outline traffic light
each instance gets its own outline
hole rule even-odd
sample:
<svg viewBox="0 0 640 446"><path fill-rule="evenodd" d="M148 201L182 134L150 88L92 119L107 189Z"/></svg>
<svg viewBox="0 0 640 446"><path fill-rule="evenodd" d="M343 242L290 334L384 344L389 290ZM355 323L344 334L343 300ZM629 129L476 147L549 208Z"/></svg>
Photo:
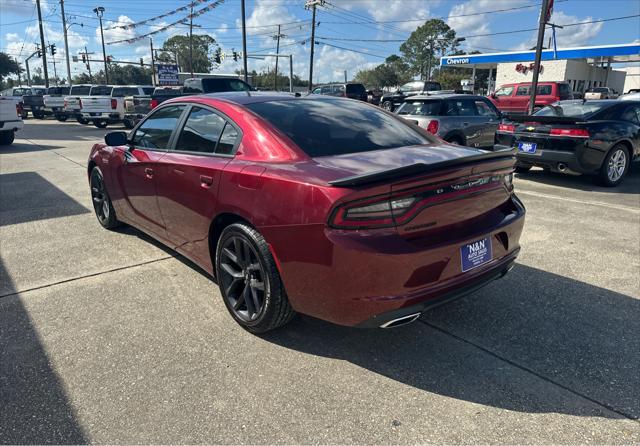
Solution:
<svg viewBox="0 0 640 446"><path fill-rule="evenodd" d="M37 57L42 57L42 52L39 46L36 45L36 49Z"/></svg>
<svg viewBox="0 0 640 446"><path fill-rule="evenodd" d="M239 54L237 52L233 51L233 60L237 62L239 57Z"/></svg>
<svg viewBox="0 0 640 446"><path fill-rule="evenodd" d="M220 64L222 63L222 53L220 48L217 48L214 58L215 63Z"/></svg>
<svg viewBox="0 0 640 446"><path fill-rule="evenodd" d="M83 64L84 63L88 62L87 61L87 58L85 54L82 54L81 56Z"/></svg>
<svg viewBox="0 0 640 446"><path fill-rule="evenodd" d="M57 51L56 50L56 46L55 44L51 44L50 46L50 50L51 56L54 56L55 55Z"/></svg>

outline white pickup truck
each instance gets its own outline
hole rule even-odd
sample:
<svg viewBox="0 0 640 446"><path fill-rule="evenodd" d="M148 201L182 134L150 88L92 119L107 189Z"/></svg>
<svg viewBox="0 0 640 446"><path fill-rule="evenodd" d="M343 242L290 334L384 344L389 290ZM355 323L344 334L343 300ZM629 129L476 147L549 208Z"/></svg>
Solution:
<svg viewBox="0 0 640 446"><path fill-rule="evenodd" d="M67 121L67 116L64 109L65 97L70 94L70 86L56 86L54 87L49 87L46 93L43 97L45 115L52 115L59 121Z"/></svg>
<svg viewBox="0 0 640 446"><path fill-rule="evenodd" d="M105 128L109 124L121 122L125 113L125 107L124 100L126 96L143 95L150 95L155 88L151 86L112 86L108 95L103 94L99 95L94 94L94 90L98 89L98 87L92 88L90 96L86 98L82 98L82 103L81 112L84 119L90 121L98 128ZM108 86L98 86L102 88Z"/></svg>
<svg viewBox="0 0 640 446"><path fill-rule="evenodd" d="M9 145L13 143L16 131L22 129L24 124L21 115L21 103L16 99L10 96L0 96L0 145Z"/></svg>
<svg viewBox="0 0 640 446"><path fill-rule="evenodd" d="M596 87L590 89L586 91L584 95L584 99L588 100L611 99L615 99L619 96L617 92L611 88L607 87Z"/></svg>
<svg viewBox="0 0 640 446"><path fill-rule="evenodd" d="M64 97L64 112L67 119L74 118L81 124L88 124L88 122L83 119L81 115L81 108L80 97L87 96L89 95L93 85L89 84L78 84L71 87L69 94L69 96Z"/></svg>

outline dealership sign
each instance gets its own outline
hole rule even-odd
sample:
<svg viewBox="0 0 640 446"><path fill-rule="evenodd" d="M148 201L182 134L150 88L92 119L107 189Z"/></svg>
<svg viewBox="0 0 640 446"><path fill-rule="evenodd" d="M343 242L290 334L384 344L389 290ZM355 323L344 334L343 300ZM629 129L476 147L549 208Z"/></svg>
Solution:
<svg viewBox="0 0 640 446"><path fill-rule="evenodd" d="M178 65L174 64L156 64L156 72L157 84L161 86L175 86L180 85L179 76L179 70Z"/></svg>

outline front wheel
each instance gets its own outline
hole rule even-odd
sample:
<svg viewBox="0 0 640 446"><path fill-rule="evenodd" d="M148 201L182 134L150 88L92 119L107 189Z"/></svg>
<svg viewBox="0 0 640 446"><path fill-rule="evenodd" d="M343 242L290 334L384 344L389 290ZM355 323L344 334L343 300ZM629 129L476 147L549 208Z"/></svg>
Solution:
<svg viewBox="0 0 640 446"><path fill-rule="evenodd" d="M39 119L45 119L45 115L44 112L32 112L34 116L34 118Z"/></svg>
<svg viewBox="0 0 640 446"><path fill-rule="evenodd" d="M113 229L121 225L116 216L115 210L109 197L103 175L99 167L95 166L91 172L90 182L91 190L91 195L96 216L100 224L107 229Z"/></svg>
<svg viewBox="0 0 640 446"><path fill-rule="evenodd" d="M124 119L123 122L124 127L127 129L133 129L133 128L135 125L134 121L130 119Z"/></svg>
<svg viewBox="0 0 640 446"><path fill-rule="evenodd" d="M68 117L65 115L56 115L56 119L60 122L64 122L67 121Z"/></svg>
<svg viewBox="0 0 640 446"><path fill-rule="evenodd" d="M388 111L392 112L394 107L393 108L393 103L390 101L383 101L381 107L382 105L382 108Z"/></svg>
<svg viewBox="0 0 640 446"><path fill-rule="evenodd" d="M289 302L274 259L265 240L258 231L244 223L235 223L224 229L218 242L215 261L217 279L225 305L236 322L248 331L254 333L263 333L283 326L293 318L295 313Z"/></svg>
<svg viewBox="0 0 640 446"><path fill-rule="evenodd" d="M598 177L599 182L603 185L609 187L614 187L620 184L624 179L630 167L630 159L628 150L624 145L618 144L612 148L606 156L601 167Z"/></svg>
<svg viewBox="0 0 640 446"><path fill-rule="evenodd" d="M12 131L8 131L0 132L0 145L10 145L14 142L15 136L13 129Z"/></svg>
<svg viewBox="0 0 640 446"><path fill-rule="evenodd" d="M85 125L89 124L89 121L82 117L77 117L76 119L79 124Z"/></svg>

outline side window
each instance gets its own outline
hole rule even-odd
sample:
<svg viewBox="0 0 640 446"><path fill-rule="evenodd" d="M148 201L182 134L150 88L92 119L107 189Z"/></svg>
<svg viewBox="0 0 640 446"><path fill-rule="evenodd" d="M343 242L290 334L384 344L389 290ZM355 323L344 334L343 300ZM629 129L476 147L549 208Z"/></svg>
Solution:
<svg viewBox="0 0 640 446"><path fill-rule="evenodd" d="M445 111L445 115L448 116L458 116L459 114L456 101L450 100L451 101L446 101Z"/></svg>
<svg viewBox="0 0 640 446"><path fill-rule="evenodd" d="M547 95L551 95L552 93L552 86L550 85L542 85L537 87L537 95L543 95L541 96Z"/></svg>
<svg viewBox="0 0 640 446"><path fill-rule="evenodd" d="M630 105L624 110L621 116L622 120L628 121L640 126L640 106L634 105Z"/></svg>
<svg viewBox="0 0 640 446"><path fill-rule="evenodd" d="M181 132L177 143L175 147L175 151L183 151L213 154L215 150L226 121L218 115L208 110L194 106L191 111L187 120Z"/></svg>
<svg viewBox="0 0 640 446"><path fill-rule="evenodd" d="M321 89L321 94L322 94L326 95L331 93L331 86L323 86Z"/></svg>
<svg viewBox="0 0 640 446"><path fill-rule="evenodd" d="M497 117L497 114L493 108L493 107L483 100L475 100L475 105L479 116L496 117Z"/></svg>
<svg viewBox="0 0 640 446"><path fill-rule="evenodd" d="M470 99L463 99L456 101L458 103L458 107L460 116L476 116L477 113L474 101Z"/></svg>
<svg viewBox="0 0 640 446"><path fill-rule="evenodd" d="M250 91L250 87L246 84L243 82L239 80L232 79L230 80L229 81L229 90L232 91Z"/></svg>
<svg viewBox="0 0 640 446"><path fill-rule="evenodd" d="M202 80L194 80L192 81L185 81L184 86L184 93L196 93L196 94L204 92L201 84Z"/></svg>
<svg viewBox="0 0 640 446"><path fill-rule="evenodd" d="M215 152L217 154L231 155L234 154L237 142L239 141L239 133L233 125L226 123Z"/></svg>
<svg viewBox="0 0 640 446"><path fill-rule="evenodd" d="M504 96L509 96L513 93L514 89L514 87L513 86L509 86L507 87L503 87L499 89L495 92L495 96L499 96L497 97Z"/></svg>
<svg viewBox="0 0 640 446"><path fill-rule="evenodd" d="M315 88L312 92L312 94L321 94L321 88Z"/></svg>
<svg viewBox="0 0 640 446"><path fill-rule="evenodd" d="M137 129L132 139L133 145L140 148L144 148L166 150L173 131L176 127L185 107L184 105L177 105L162 108L151 114Z"/></svg>
<svg viewBox="0 0 640 446"><path fill-rule="evenodd" d="M155 87L143 87L142 90L144 95L149 95L153 94L154 88Z"/></svg>
<svg viewBox="0 0 640 446"><path fill-rule="evenodd" d="M530 94L530 86L519 86L516 92L516 96L529 96Z"/></svg>

